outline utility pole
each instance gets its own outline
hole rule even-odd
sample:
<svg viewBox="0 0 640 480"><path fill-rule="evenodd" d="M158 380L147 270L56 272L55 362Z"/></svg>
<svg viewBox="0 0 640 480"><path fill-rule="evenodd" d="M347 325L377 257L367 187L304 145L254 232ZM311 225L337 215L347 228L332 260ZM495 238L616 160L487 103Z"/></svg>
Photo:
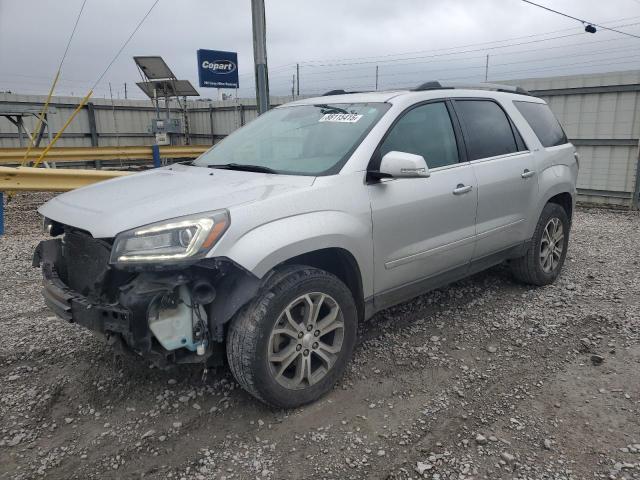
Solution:
<svg viewBox="0 0 640 480"><path fill-rule="evenodd" d="M489 54L487 54L486 57L485 74L485 84L488 80L488 76L489 64Z"/></svg>
<svg viewBox="0 0 640 480"><path fill-rule="evenodd" d="M265 9L264 0L251 0L253 36L254 62L255 67L256 95L258 114L265 113L269 108L269 96L268 75L267 62L266 39L266 30Z"/></svg>
<svg viewBox="0 0 640 480"><path fill-rule="evenodd" d="M291 89L292 99L296 98L295 97L295 82L296 76L294 73L292 76L292 84Z"/></svg>
<svg viewBox="0 0 640 480"><path fill-rule="evenodd" d="M296 88L296 93L298 97L300 96L300 92L299 75L299 65L297 62L296 67L296 83L297 81Z"/></svg>
<svg viewBox="0 0 640 480"><path fill-rule="evenodd" d="M378 65L376 65L375 76L375 89L377 92L378 88L378 77L379 69Z"/></svg>
<svg viewBox="0 0 640 480"><path fill-rule="evenodd" d="M124 86L124 95L125 99L128 99L127 92L127 84L125 81Z"/></svg>

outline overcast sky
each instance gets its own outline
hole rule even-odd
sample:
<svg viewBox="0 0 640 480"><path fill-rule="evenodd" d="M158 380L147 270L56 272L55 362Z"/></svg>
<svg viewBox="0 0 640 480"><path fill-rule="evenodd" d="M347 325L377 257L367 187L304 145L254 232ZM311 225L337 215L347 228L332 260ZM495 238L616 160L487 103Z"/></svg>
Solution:
<svg viewBox="0 0 640 480"><path fill-rule="evenodd" d="M367 89L375 88L375 67L379 66L379 89L409 86L431 79L455 79L477 81L484 79L485 54L490 54L489 80L551 76L587 72L640 69L640 40L602 30L588 35L579 23L516 0L266 0L268 58L272 96L290 94L295 63L301 63L301 94L318 93L332 88ZM196 50L200 48L239 52L240 96L253 96L253 81L250 0L161 0L95 91L98 98L109 94L108 81L112 84L114 97L122 97L126 81L130 98L144 98L134 82L141 80L131 57L135 55L162 55L178 78L190 79L204 97L215 97L216 90L197 87ZM0 0L0 91L46 94L83 0ZM64 65L57 95L83 95L96 80L152 4L154 0L88 0ZM592 21L640 35L640 0L538 0L544 5Z"/></svg>

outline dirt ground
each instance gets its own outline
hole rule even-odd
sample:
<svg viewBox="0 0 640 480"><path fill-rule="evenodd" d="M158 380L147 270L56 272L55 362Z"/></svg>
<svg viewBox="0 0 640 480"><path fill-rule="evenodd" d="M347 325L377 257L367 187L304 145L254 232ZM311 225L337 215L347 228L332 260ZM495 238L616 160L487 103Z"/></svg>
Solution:
<svg viewBox="0 0 640 480"><path fill-rule="evenodd" d="M31 267L31 253L42 237L35 209L47 196L35 194L15 198L7 209L7 234L0 238L0 479L52 478L57 479L283 479L300 478L361 479L543 479L640 478L640 216L635 213L580 209L576 214L566 267L555 285L534 289L514 282L505 267L498 267L384 312L360 328L360 340L351 367L335 389L315 404L290 411L268 409L240 389L226 369L203 376L202 370L184 367L169 371L154 370L138 359L119 359L88 331L52 316L41 299L39 272Z"/></svg>

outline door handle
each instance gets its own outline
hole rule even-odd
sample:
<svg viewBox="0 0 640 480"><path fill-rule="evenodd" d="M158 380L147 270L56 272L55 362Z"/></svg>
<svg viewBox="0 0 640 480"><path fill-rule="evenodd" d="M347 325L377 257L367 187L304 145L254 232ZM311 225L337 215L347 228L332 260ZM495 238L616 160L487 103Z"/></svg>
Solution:
<svg viewBox="0 0 640 480"><path fill-rule="evenodd" d="M456 188L452 191L454 195L459 195L467 193L471 191L472 190L472 186L466 186L463 184L458 184Z"/></svg>
<svg viewBox="0 0 640 480"><path fill-rule="evenodd" d="M521 176L524 179L529 178L535 175L535 171L530 171L529 169L525 169Z"/></svg>

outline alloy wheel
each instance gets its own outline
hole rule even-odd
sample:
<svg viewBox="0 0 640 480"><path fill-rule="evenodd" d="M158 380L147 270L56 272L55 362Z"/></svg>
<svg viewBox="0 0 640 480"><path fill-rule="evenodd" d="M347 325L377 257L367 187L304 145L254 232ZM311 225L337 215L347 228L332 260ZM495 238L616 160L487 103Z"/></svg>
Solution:
<svg viewBox="0 0 640 480"><path fill-rule="evenodd" d="M542 269L545 273L552 273L558 266L562 256L564 245L564 229L561 221L558 217L553 217L547 223L543 231L540 247L540 262Z"/></svg>
<svg viewBox="0 0 640 480"><path fill-rule="evenodd" d="M319 292L303 294L291 302L281 313L270 335L268 347L268 360L272 376L278 383L286 388L296 390L310 387L324 378L336 362L341 351L344 338L344 318L338 303L329 295Z"/></svg>

